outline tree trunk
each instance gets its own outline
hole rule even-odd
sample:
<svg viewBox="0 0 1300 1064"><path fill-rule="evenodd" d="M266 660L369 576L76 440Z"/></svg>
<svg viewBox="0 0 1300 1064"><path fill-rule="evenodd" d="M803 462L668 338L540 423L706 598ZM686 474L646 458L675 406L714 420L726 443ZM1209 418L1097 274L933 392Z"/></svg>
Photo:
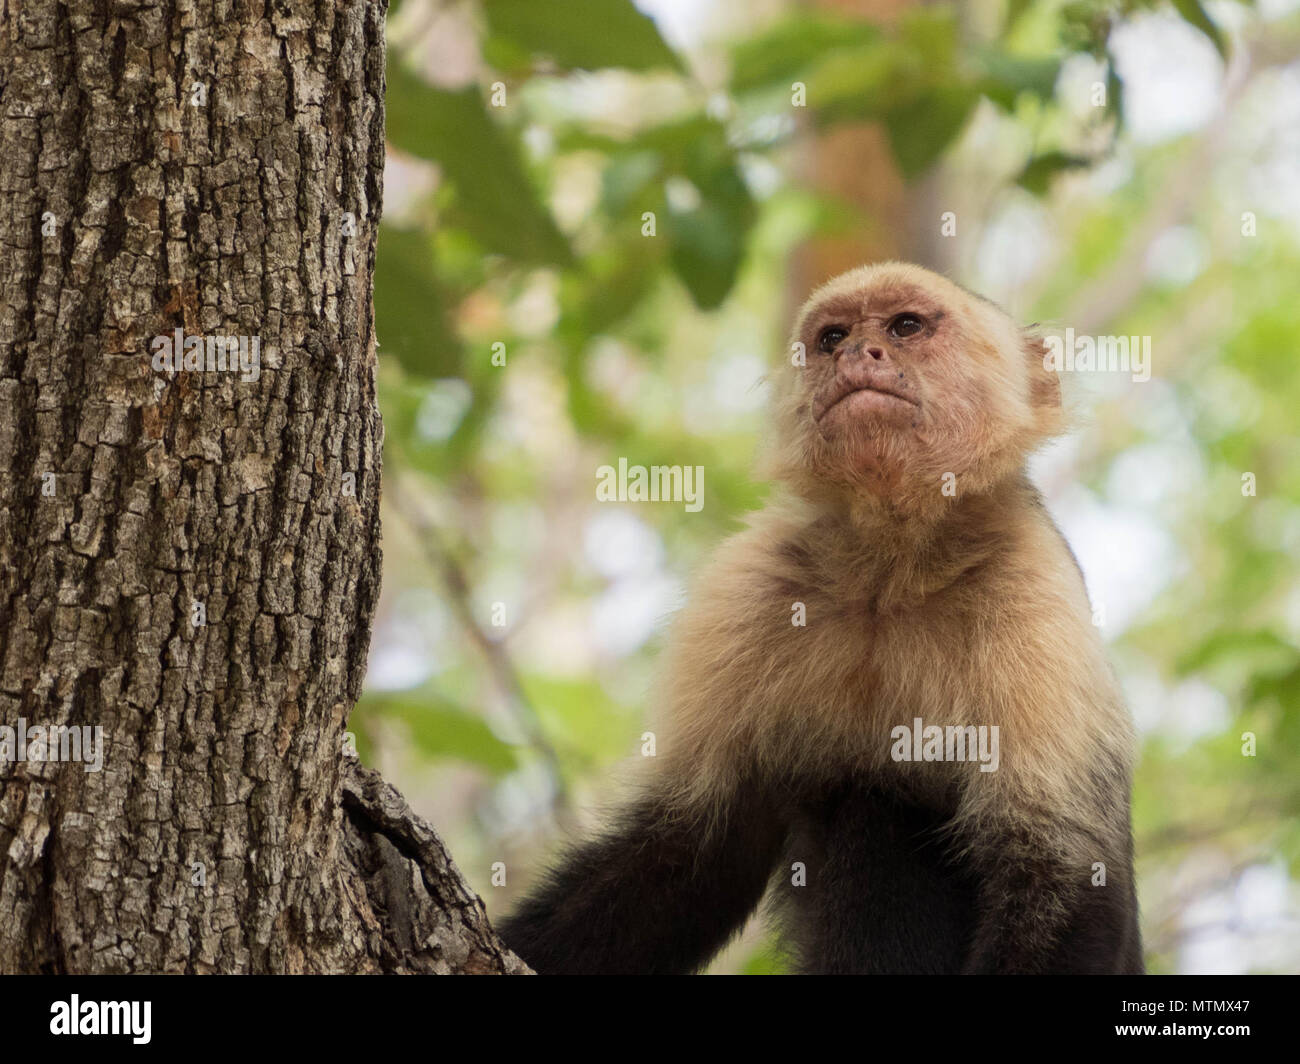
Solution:
<svg viewBox="0 0 1300 1064"><path fill-rule="evenodd" d="M525 971L501 944L432 830L415 819L398 794L346 752L346 720L362 684L380 573L379 480L382 431L376 403L371 283L383 172L384 3L361 0L0 0L0 726L0 875L0 972ZM221 369L207 340L198 366L159 369L155 355L180 330L183 337L245 337L242 370ZM82 763L44 758L32 728L102 727L102 770L92 771L90 730Z"/></svg>
<svg viewBox="0 0 1300 1064"><path fill-rule="evenodd" d="M814 288L840 274L861 265L894 259L915 261L939 270L950 264L941 260L947 250L934 236L938 228L938 212L931 209L935 185L930 179L909 187L898 168L883 125L877 122L840 123L828 129L804 128L798 147L796 163L803 185L857 210L857 219L841 218L835 232L818 234L795 249L789 264L787 283L787 319L792 319ZM892 25L915 0L811 0L811 6L843 16L882 26Z"/></svg>

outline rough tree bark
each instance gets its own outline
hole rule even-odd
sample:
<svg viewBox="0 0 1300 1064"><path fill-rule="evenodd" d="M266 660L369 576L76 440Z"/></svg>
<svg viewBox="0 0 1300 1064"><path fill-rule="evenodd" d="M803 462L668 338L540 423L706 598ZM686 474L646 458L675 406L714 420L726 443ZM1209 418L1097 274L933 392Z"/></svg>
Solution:
<svg viewBox="0 0 1300 1064"><path fill-rule="evenodd" d="M345 725L362 682L380 573L379 479L382 430L376 405L371 281L383 176L384 3L355 0L0 0L0 725L103 727L103 771L48 760L0 761L0 972L290 972L526 970L502 945L431 829L417 820L395 791L345 753ZM255 382L228 371L155 371L151 339L183 334L260 337L261 371Z"/></svg>

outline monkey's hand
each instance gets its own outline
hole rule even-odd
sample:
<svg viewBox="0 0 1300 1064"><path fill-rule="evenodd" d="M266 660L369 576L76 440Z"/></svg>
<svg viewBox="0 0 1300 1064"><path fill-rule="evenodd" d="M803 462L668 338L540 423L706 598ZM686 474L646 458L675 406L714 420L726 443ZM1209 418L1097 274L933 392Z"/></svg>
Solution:
<svg viewBox="0 0 1300 1064"><path fill-rule="evenodd" d="M601 836L575 847L499 928L506 943L538 972L546 974L680 974L696 970L710 959L756 908L778 855L784 832L773 809L757 789L740 786L726 799L725 808L685 814L651 793L625 809Z"/></svg>

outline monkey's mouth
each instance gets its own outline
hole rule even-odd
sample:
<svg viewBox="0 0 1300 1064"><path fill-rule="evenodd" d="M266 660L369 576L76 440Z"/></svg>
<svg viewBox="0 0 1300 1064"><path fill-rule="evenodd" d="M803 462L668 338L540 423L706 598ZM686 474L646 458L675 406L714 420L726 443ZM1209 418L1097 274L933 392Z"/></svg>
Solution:
<svg viewBox="0 0 1300 1064"><path fill-rule="evenodd" d="M881 404L881 408L895 406L900 403L919 408L919 404L914 398L886 386L865 384L848 388L827 404L815 418L819 422L844 401L854 396L867 395L874 398L868 400L872 405Z"/></svg>

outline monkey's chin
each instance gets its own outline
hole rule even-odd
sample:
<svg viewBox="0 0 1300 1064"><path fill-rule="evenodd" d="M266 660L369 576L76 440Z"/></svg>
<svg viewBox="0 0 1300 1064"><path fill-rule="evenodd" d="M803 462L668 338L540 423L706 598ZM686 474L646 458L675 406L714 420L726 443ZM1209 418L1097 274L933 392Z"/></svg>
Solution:
<svg viewBox="0 0 1300 1064"><path fill-rule="evenodd" d="M861 389L847 395L827 410L818 422L818 430L826 440L842 440L851 443L856 439L876 438L898 428L917 427L920 422L920 408L914 403L887 393L870 389Z"/></svg>
<svg viewBox="0 0 1300 1064"><path fill-rule="evenodd" d="M843 431L825 436L813 467L822 483L855 496L863 492L882 499L892 497L906 477L914 444L901 427L884 424L866 424L860 419L847 425Z"/></svg>

